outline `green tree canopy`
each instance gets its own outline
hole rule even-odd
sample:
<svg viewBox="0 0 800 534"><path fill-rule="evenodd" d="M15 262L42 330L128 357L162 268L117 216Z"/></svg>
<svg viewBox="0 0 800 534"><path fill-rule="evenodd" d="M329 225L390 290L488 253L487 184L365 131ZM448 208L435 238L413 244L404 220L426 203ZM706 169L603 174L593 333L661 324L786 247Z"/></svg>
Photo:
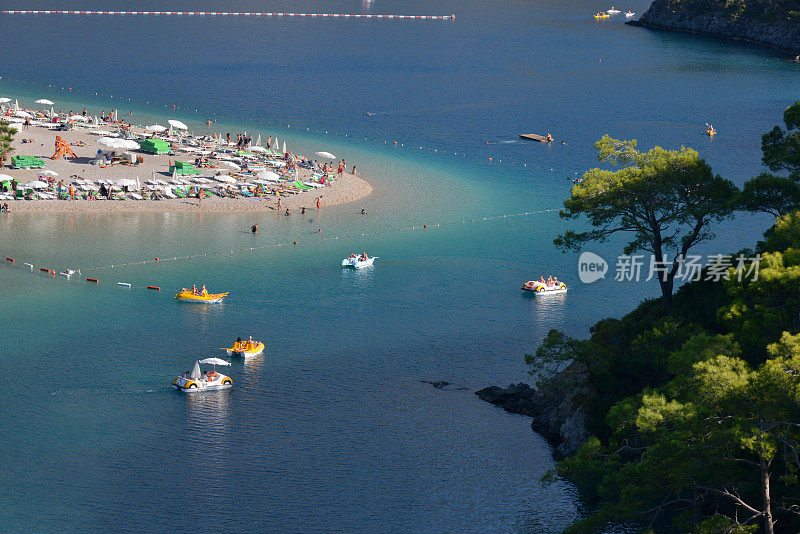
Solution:
<svg viewBox="0 0 800 534"><path fill-rule="evenodd" d="M13 149L12 145L13 137L17 132L16 128L11 127L9 123L4 121L0 121L0 167L3 167L8 155Z"/></svg>
<svg viewBox="0 0 800 534"><path fill-rule="evenodd" d="M622 232L633 235L624 250L625 255L640 251L651 252L657 265L664 267L659 280L663 304L668 314L671 310L674 279L689 250L697 244L715 237L710 227L713 222L722 220L733 213L738 197L738 190L731 182L713 174L708 164L693 150L683 147L672 151L657 147L643 153L636 150L636 140L621 141L606 135L595 144L600 162L609 162L622 168L613 172L597 168L587 171L582 182L574 186L560 213L562 217L570 219L586 216L593 229L582 232L568 231L553 241L560 248L577 250L591 241L604 241L614 234Z"/></svg>
<svg viewBox="0 0 800 534"><path fill-rule="evenodd" d="M775 218L800 208L800 184L789 178L780 177L767 173L763 173L758 176L749 180L745 183L740 196L740 208L746 211L771 213Z"/></svg>
<svg viewBox="0 0 800 534"><path fill-rule="evenodd" d="M785 110L784 117L785 131L778 125L773 130L763 135L762 140L763 164L775 172L784 170L788 172L791 179L800 181L800 102L797 102Z"/></svg>

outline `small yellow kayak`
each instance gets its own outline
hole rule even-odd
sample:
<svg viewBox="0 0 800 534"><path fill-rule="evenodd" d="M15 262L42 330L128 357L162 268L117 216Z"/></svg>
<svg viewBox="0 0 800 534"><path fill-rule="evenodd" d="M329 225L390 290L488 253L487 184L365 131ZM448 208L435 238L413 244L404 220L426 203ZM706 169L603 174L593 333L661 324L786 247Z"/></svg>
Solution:
<svg viewBox="0 0 800 534"><path fill-rule="evenodd" d="M256 341L249 342L249 341L240 342L236 341L231 348L221 348L221 350L225 350L228 355L234 354L233 355L245 357L245 358L257 356L263 352L265 347L264 343Z"/></svg>
<svg viewBox="0 0 800 534"><path fill-rule="evenodd" d="M212 303L219 302L227 296L229 292L214 294L205 292L198 295L190 290L184 290L176 294L174 298L184 302Z"/></svg>

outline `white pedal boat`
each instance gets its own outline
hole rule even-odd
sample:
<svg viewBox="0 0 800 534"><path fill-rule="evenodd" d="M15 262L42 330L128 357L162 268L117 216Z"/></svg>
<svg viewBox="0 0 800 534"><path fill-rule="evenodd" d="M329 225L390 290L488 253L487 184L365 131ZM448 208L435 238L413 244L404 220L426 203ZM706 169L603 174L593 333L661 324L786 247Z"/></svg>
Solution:
<svg viewBox="0 0 800 534"><path fill-rule="evenodd" d="M228 362L218 358L208 358L196 362L192 372L185 376L179 376L174 379L172 384L175 389L189 393L227 389L232 387L232 379L226 375L216 372L215 365L232 365ZM200 367L200 363L214 365L213 370L202 373Z"/></svg>
<svg viewBox="0 0 800 534"><path fill-rule="evenodd" d="M562 282L557 282L551 285L537 281L527 281L522 287L523 290L530 291L540 295L563 293L567 292L567 286Z"/></svg>
<svg viewBox="0 0 800 534"><path fill-rule="evenodd" d="M635 16L635 12L633 12L629 11L625 13L626 18L631 18Z"/></svg>
<svg viewBox="0 0 800 534"><path fill-rule="evenodd" d="M612 6L613 7L605 12L611 15L619 14L621 11L616 9Z"/></svg>
<svg viewBox="0 0 800 534"><path fill-rule="evenodd" d="M365 261L361 261L358 257L354 258L346 258L341 262L342 267L352 267L358 269L366 267L372 266L374 261L378 257L368 257Z"/></svg>

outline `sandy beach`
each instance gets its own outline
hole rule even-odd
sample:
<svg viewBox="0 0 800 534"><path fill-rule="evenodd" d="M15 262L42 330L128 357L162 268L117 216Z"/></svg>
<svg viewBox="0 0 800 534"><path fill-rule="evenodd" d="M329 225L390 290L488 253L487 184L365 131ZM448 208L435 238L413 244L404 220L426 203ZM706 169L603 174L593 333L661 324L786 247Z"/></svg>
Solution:
<svg viewBox="0 0 800 534"><path fill-rule="evenodd" d="M91 128L81 127L66 131L55 131L35 124L25 128L17 124L18 133L14 135L13 149L0 173L12 176L22 185L35 180L42 169L11 169L10 156L23 155L37 157L44 161L46 168L59 174L55 181L63 180L66 187L76 179L96 181L102 180L139 179L142 184L153 177L169 181L172 177L168 168L175 159L191 163L196 155L176 150L175 155L154 155L133 151L145 160L137 165L115 164L105 168L90 164L100 146L96 143L101 135L90 133ZM208 197L199 202L197 198L185 198L154 200L45 200L41 199L4 201L12 212L242 212L276 210L279 198L282 210L316 209L315 199L321 195L321 207L353 202L371 194L372 188L368 182L359 176L345 172L330 185L284 196L269 195L264 198L230 198ZM52 160L56 134L69 144L77 157ZM203 177L211 179L218 172L226 173L231 169L219 168L201 168ZM308 169L301 169L298 176L301 181L309 180L311 173ZM110 131L113 127L101 126L101 130ZM142 132L142 128L135 128L133 132ZM214 186L224 185L214 182Z"/></svg>

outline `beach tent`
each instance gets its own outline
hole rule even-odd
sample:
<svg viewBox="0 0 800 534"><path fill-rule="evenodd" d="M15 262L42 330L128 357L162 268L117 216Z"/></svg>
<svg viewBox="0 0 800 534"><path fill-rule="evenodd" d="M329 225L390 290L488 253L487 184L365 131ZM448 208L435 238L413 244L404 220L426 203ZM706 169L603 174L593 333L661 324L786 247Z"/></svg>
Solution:
<svg viewBox="0 0 800 534"><path fill-rule="evenodd" d="M140 144L139 148L141 151L153 154L165 154L170 152L170 148L169 144L165 141L161 139L144 139Z"/></svg>

